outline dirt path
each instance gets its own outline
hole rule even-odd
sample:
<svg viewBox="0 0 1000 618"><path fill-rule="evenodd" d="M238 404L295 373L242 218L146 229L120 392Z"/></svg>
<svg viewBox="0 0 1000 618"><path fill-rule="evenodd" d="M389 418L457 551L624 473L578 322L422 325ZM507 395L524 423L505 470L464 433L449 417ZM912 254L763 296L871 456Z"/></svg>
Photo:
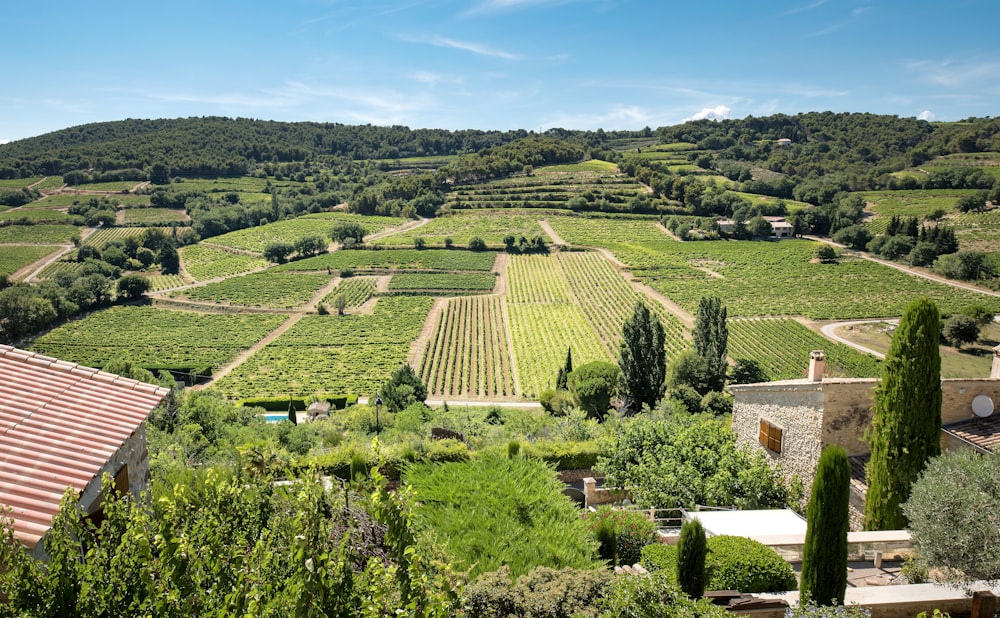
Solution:
<svg viewBox="0 0 1000 618"><path fill-rule="evenodd" d="M446 404L450 406L469 407L489 407L512 408L521 409L530 408L534 409L541 408L541 404L536 401L485 400L459 400L429 399L424 402L429 406L440 406ZM358 397L358 404L365 405L369 404L369 397Z"/></svg>
<svg viewBox="0 0 1000 618"><path fill-rule="evenodd" d="M392 275L383 275L376 277L376 290L380 293L385 293L389 291L389 285Z"/></svg>
<svg viewBox="0 0 1000 618"><path fill-rule="evenodd" d="M506 270L509 263L509 254L498 252L491 272L497 273L497 281L493 290L493 294L501 296L507 296L509 287Z"/></svg>
<svg viewBox="0 0 1000 618"><path fill-rule="evenodd" d="M631 273L626 265L615 257L610 250L603 248L597 248L596 251L616 265L618 270L630 285L639 293L655 299L665 307L669 312L673 314L689 329L693 328L694 324L694 316L679 305L661 293L655 290L649 286L638 281Z"/></svg>
<svg viewBox="0 0 1000 618"><path fill-rule="evenodd" d="M881 359L885 359L885 355L869 348L863 346L838 335L835 331L841 327L875 323L899 323L899 319L869 319L867 320L860 320L837 322L823 325L820 330L824 336L857 350L874 356Z"/></svg>
<svg viewBox="0 0 1000 618"><path fill-rule="evenodd" d="M41 259L18 270L10 276L10 280L18 280L22 276L24 282L30 282L36 278L44 269L70 252L76 247L71 244L66 245L51 245L61 249ZM80 237L81 242L91 234L95 232L97 228L85 228Z"/></svg>
<svg viewBox="0 0 1000 618"><path fill-rule="evenodd" d="M804 238L823 243L844 250L844 254L875 262L911 275L953 287L995 297L1000 297L1000 292L989 290L972 285L959 282L940 276L890 261L874 257L866 253L851 250L845 246L828 239L814 236L804 236Z"/></svg>
<svg viewBox="0 0 1000 618"><path fill-rule="evenodd" d="M426 350L428 343L435 332L448 299L444 298L435 298L434 303L426 319L423 327L417 338L412 342L408 355L408 363L419 372L419 362Z"/></svg>
<svg viewBox="0 0 1000 618"><path fill-rule="evenodd" d="M547 221L545 218L537 221L539 225L550 238L553 244L567 246L567 243L558 235Z"/></svg>
<svg viewBox="0 0 1000 618"><path fill-rule="evenodd" d="M271 343L295 324L304 317L305 313L295 313L290 315L288 319L255 344L242 352L230 363L214 373L210 380L203 383L192 386L191 390L201 390L213 385L217 381L227 375L242 364L254 354L265 346Z"/></svg>
<svg viewBox="0 0 1000 618"><path fill-rule="evenodd" d="M655 225L659 230L673 239L679 242L682 241L676 235L660 222L657 222Z"/></svg>
<svg viewBox="0 0 1000 618"><path fill-rule="evenodd" d="M364 242L369 242L381 239L399 233L412 230L420 227L428 223L430 219L421 217L420 220L408 222L398 227L394 227L386 229L366 237Z"/></svg>

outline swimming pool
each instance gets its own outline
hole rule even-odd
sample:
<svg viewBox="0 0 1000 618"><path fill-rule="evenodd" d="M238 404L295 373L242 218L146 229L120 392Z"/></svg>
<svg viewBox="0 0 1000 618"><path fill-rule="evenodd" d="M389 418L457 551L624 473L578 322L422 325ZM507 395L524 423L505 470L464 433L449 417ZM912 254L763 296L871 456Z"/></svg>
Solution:
<svg viewBox="0 0 1000 618"><path fill-rule="evenodd" d="M276 413L265 413L261 415L267 423L275 423L288 420L288 416L287 412L281 413L274 412Z"/></svg>

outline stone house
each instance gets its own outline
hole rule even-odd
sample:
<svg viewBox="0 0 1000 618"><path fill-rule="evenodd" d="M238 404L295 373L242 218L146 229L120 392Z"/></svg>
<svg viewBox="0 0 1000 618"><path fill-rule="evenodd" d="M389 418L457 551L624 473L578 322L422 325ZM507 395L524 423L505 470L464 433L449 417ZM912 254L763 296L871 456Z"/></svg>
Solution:
<svg viewBox="0 0 1000 618"><path fill-rule="evenodd" d="M137 496L147 487L149 474L145 427L146 418L170 391L164 388L0 344L0 515L10 520L14 536L37 558L45 558L42 540L50 528L64 493L71 488L90 517L97 522L103 518L102 476L109 473L117 492L130 492Z"/></svg>
<svg viewBox="0 0 1000 618"><path fill-rule="evenodd" d="M799 477L807 488L811 485L821 451L828 445L839 445L847 451L852 467L851 529L859 529L865 500L864 465L870 452L865 436L871 421L876 378L834 378L824 376L825 360L822 351L813 351L806 378L763 383L729 386L734 398L732 425L738 444L762 452L772 465L779 466L786 478ZM983 452L994 453L1000 448L1000 423L992 411L994 402L1000 400L1000 356L995 355L991 377L980 379L942 379L942 448L971 447Z"/></svg>

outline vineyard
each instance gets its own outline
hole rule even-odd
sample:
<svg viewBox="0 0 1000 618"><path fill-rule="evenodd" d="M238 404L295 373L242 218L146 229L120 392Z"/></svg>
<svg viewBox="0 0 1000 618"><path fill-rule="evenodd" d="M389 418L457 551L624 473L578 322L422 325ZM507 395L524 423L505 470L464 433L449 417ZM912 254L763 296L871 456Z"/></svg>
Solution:
<svg viewBox="0 0 1000 618"><path fill-rule="evenodd" d="M406 220L397 218L353 215L342 213L319 213L235 231L212 238L210 243L248 251L261 252L270 244L280 242L292 244L303 237L319 235L330 241L329 234L338 221L351 221L359 223L365 228L366 234L372 234L388 227L402 225Z"/></svg>
<svg viewBox="0 0 1000 618"><path fill-rule="evenodd" d="M665 310L661 304L652 301L635 291L608 260L596 253L590 252L559 252L559 262L576 299L608 352L612 357L617 357L620 344L622 325L631 314L636 303L643 301L660 320L666 333L666 351L668 361L688 347L686 330L677 317Z"/></svg>
<svg viewBox="0 0 1000 618"><path fill-rule="evenodd" d="M266 267L269 263L264 259L228 251L203 245L192 245L184 247L179 250L184 269L195 281L204 281L220 277L226 277L240 274Z"/></svg>
<svg viewBox="0 0 1000 618"><path fill-rule="evenodd" d="M41 223L60 224L83 225L84 221L82 217L71 215L57 210L45 208L31 208L26 206L8 210L4 212L0 213L0 221L21 221L36 224Z"/></svg>
<svg viewBox="0 0 1000 618"><path fill-rule="evenodd" d="M168 225L174 223L179 223L187 221L188 217L185 211L163 208L129 208L124 210L124 222L128 224L151 225Z"/></svg>
<svg viewBox="0 0 1000 618"><path fill-rule="evenodd" d="M152 275L147 277L150 283L152 292L156 292L168 289L182 286L186 283L182 277L178 275Z"/></svg>
<svg viewBox="0 0 1000 618"><path fill-rule="evenodd" d="M345 300L345 307L359 307L377 293L376 280L374 277L355 277L341 280L339 283L321 302L328 306L332 306L338 296L343 296Z"/></svg>
<svg viewBox="0 0 1000 618"><path fill-rule="evenodd" d="M303 318L273 342L264 347L216 383L215 388L231 399L240 399L255 396L311 395L317 392L373 394L399 365L406 362L412 341L418 336L433 302L430 297L388 297L379 299L372 315L311 315Z"/></svg>
<svg viewBox="0 0 1000 618"><path fill-rule="evenodd" d="M432 295L477 294L492 292L496 284L497 276L493 273L478 273L405 273L393 275L389 282L388 288L390 293L406 293L425 292Z"/></svg>
<svg viewBox="0 0 1000 618"><path fill-rule="evenodd" d="M738 360L748 359L756 362L770 380L804 378L812 349L825 351L828 375L846 377L879 377L882 363L874 357L857 351L840 343L835 343L815 332L793 319L742 319L729 321L729 357Z"/></svg>
<svg viewBox="0 0 1000 618"><path fill-rule="evenodd" d="M0 227L0 244L21 243L44 244L54 245L59 244L67 244L79 234L80 228L70 225L37 224L39 225L13 225Z"/></svg>
<svg viewBox="0 0 1000 618"><path fill-rule="evenodd" d="M547 236L537 222L537 215L527 214L522 211L489 210L472 213L459 211L447 216L438 217L417 228L389 236L376 242L388 246L413 246L415 239L422 238L427 246L444 247L446 238L450 238L456 247L467 247L470 240L477 237L485 241L488 246L502 249L504 236L512 235L516 238L525 237L529 240L537 235L550 242Z"/></svg>
<svg viewBox="0 0 1000 618"><path fill-rule="evenodd" d="M126 360L143 367L183 367L212 366L218 368L231 360L242 350L251 346L280 324L286 316L266 315L213 314L162 309L145 306L116 306L59 327L34 341L30 349L48 355L87 366L101 368L112 360Z"/></svg>
<svg viewBox="0 0 1000 618"><path fill-rule="evenodd" d="M0 276L9 276L18 270L39 260L59 249L59 247L53 246L0 246Z"/></svg>
<svg viewBox="0 0 1000 618"><path fill-rule="evenodd" d="M514 396L514 383L504 324L502 298L495 296L452 298L440 316L419 368L420 374L432 396L444 398L501 398Z"/></svg>
<svg viewBox="0 0 1000 618"><path fill-rule="evenodd" d="M298 307L306 303L325 285L330 281L331 277L325 274L302 274L266 271L230 278L221 281L172 293L171 297L182 297L194 301L244 306L288 309Z"/></svg>
<svg viewBox="0 0 1000 618"><path fill-rule="evenodd" d="M560 266L559 258L552 256L512 256L507 270L509 293L505 300L513 349L514 360L523 396L534 399L543 391L553 387L557 371L564 361L567 348L572 348L574 361L580 364L595 360L613 360L613 355L606 349L580 306L575 303L567 279Z"/></svg>
<svg viewBox="0 0 1000 618"><path fill-rule="evenodd" d="M123 240L128 237L139 236L143 234L145 230L140 227L110 227L96 230L87 236L82 242L83 244L95 247L101 249L110 242L114 241Z"/></svg>
<svg viewBox="0 0 1000 618"><path fill-rule="evenodd" d="M575 197L583 197L588 203L604 200L608 208L627 211L629 201L632 197L649 195L646 188L618 171L614 164L601 161L589 161L582 164L544 167L537 170L531 175L495 180L487 183L455 186L446 196L446 205L455 209L472 208L567 208L568 202Z"/></svg>
<svg viewBox="0 0 1000 618"><path fill-rule="evenodd" d="M280 271L340 271L348 269L360 272L381 272L397 270L440 270L463 271L488 271L492 269L496 258L496 252L476 252L461 250L444 250L390 249L388 250L343 250L292 262L276 267Z"/></svg>

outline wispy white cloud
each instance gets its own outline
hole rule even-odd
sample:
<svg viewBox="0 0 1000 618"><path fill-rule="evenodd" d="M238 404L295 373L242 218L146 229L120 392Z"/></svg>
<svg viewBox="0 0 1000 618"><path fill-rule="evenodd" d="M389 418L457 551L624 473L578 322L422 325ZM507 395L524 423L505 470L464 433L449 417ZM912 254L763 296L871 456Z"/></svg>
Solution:
<svg viewBox="0 0 1000 618"><path fill-rule="evenodd" d="M431 71L415 71L409 76L413 80L427 85L433 87L439 84L452 84L456 85L464 83L464 79L460 76L447 75Z"/></svg>
<svg viewBox="0 0 1000 618"><path fill-rule="evenodd" d="M827 3L829 0L815 0L815 1L802 5L796 6L779 13L779 17L791 15L808 11L815 9Z"/></svg>
<svg viewBox="0 0 1000 618"><path fill-rule="evenodd" d="M681 121L683 122L706 119L717 120L728 119L731 115L731 108L725 105L720 105L708 108L704 108L695 114Z"/></svg>
<svg viewBox="0 0 1000 618"><path fill-rule="evenodd" d="M873 6L860 6L852 9L848 17L815 31L804 34L802 38L813 38L828 35L843 29L861 20L863 16L873 10ZM823 3L814 3L813 9Z"/></svg>
<svg viewBox="0 0 1000 618"><path fill-rule="evenodd" d="M1000 79L1000 61L993 59L980 59L964 60L946 59L937 61L923 60L911 61L904 63L904 68L917 75L922 80L942 86L952 88L963 88L971 86L991 85L995 87Z"/></svg>
<svg viewBox="0 0 1000 618"><path fill-rule="evenodd" d="M543 130L556 127L561 128L583 128L595 129L599 127L609 129L637 129L651 123L653 116L648 110L634 105L614 105L604 113L590 114L563 114L551 117L540 125Z"/></svg>
<svg viewBox="0 0 1000 618"><path fill-rule="evenodd" d="M535 8L545 6L554 6L578 2L581 0L484 0L466 11L462 15L470 16L472 15Z"/></svg>
<svg viewBox="0 0 1000 618"><path fill-rule="evenodd" d="M936 116L932 111L928 110L923 110L917 117L918 119L927 121L931 121L935 120Z"/></svg>
<svg viewBox="0 0 1000 618"><path fill-rule="evenodd" d="M509 60L518 60L523 59L523 56L475 42L461 41L437 35L429 37L400 37L401 40L409 42L427 44L438 47L455 49L489 57L494 57Z"/></svg>

